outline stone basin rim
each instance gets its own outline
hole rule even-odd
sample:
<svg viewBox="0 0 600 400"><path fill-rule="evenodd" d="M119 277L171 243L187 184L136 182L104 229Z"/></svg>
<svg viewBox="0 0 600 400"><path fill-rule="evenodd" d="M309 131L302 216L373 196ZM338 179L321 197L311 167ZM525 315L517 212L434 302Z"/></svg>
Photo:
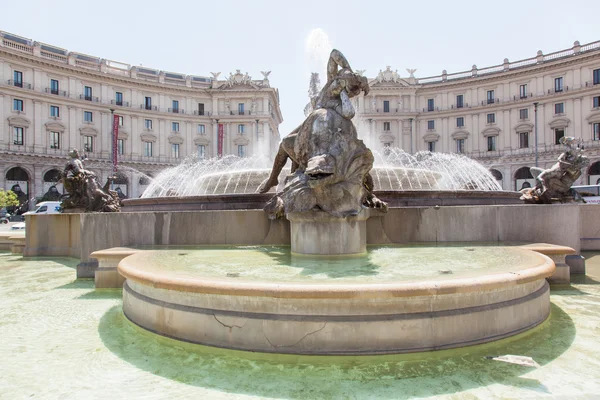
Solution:
<svg viewBox="0 0 600 400"><path fill-rule="evenodd" d="M510 271L485 275L451 279L384 283L358 284L339 283L323 284L274 283L238 280L234 281L202 277L201 273L196 277L172 277L168 272L158 273L143 271L136 267L134 263L143 254L150 252L160 253L160 250L142 251L124 258L118 263L118 271L126 279L155 288L194 293L240 296L286 298L319 298L323 299L350 298L381 298L426 296L487 291L524 284L549 277L553 274L556 268L554 262L547 256L531 250L523 250L533 252L540 261L536 266L513 272Z"/></svg>

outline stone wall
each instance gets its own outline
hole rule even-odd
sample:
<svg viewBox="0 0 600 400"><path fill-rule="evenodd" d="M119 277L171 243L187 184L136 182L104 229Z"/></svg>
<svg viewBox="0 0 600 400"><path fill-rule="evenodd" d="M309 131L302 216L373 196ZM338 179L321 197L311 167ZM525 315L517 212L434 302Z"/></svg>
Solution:
<svg viewBox="0 0 600 400"><path fill-rule="evenodd" d="M140 212L130 213L33 215L26 217L27 233L25 256L68 256L79 258L83 264L93 262L89 256L93 251L122 246L180 245L215 245L219 244L242 245L290 245L290 229L288 220L270 221L262 210L244 210L238 211ZM572 247L576 252L600 248L600 205L494 205L488 206L472 206L429 208L391 208L387 214L373 213L367 224L367 244L380 244L432 242L542 242Z"/></svg>

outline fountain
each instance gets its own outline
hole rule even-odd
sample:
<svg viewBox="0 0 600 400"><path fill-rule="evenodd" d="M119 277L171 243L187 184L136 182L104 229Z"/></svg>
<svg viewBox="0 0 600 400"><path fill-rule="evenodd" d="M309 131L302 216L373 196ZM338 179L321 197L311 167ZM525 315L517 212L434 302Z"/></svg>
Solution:
<svg viewBox="0 0 600 400"><path fill-rule="evenodd" d="M464 192L480 184L476 173L462 179L459 171L423 169L416 164L401 178L399 170L389 169L385 176L371 170L375 157L358 137L351 119L355 112L349 99L369 90L366 80L354 74L344 56L333 49L328 66L328 80L305 123L283 140L271 171L258 187L266 203L265 210L273 220L267 223L285 226L276 219L285 216L290 222L291 246L262 245L226 246L189 246L134 250L118 263L118 272L126 279L123 288L123 312L128 319L146 330L175 339L218 347L263 352L299 354L379 354L423 351L458 347L497 340L535 327L548 317L550 310L548 277L556 270L551 258L522 247L478 244L442 244L367 246L367 220L386 211L388 206L373 191L374 182L391 181L428 188L460 185ZM216 184L203 186L205 191L216 190L226 179L225 189L242 184L245 190L262 179L252 180L243 172L234 177L222 174L211 177ZM391 160L407 158L432 166L438 157L423 153L411 159L403 152L393 152ZM244 230L244 214L255 214L250 210L231 215L239 225L230 229ZM281 178L288 157L292 162L291 170ZM419 230L417 224L400 227L407 230ZM168 220L161 217L153 226L161 226ZM201 226L203 230L217 229L210 226ZM162 184L162 190L169 190L169 184ZM180 218L174 213L164 218Z"/></svg>

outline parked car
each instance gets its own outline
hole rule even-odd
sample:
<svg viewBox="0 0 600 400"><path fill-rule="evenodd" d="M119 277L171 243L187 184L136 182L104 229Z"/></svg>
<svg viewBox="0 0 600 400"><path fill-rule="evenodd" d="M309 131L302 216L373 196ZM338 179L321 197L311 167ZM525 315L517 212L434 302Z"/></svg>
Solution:
<svg viewBox="0 0 600 400"><path fill-rule="evenodd" d="M0 216L0 223L7 224L9 222L10 214L6 213L3 214L5 215Z"/></svg>
<svg viewBox="0 0 600 400"><path fill-rule="evenodd" d="M37 214L35 215L44 214L55 214L60 213L60 209L61 203L60 201L44 201L46 202L41 202L36 205L36 209L32 211L28 211L22 215L28 215Z"/></svg>
<svg viewBox="0 0 600 400"><path fill-rule="evenodd" d="M15 223L11 228L11 230L23 230L27 227L26 226L25 222Z"/></svg>

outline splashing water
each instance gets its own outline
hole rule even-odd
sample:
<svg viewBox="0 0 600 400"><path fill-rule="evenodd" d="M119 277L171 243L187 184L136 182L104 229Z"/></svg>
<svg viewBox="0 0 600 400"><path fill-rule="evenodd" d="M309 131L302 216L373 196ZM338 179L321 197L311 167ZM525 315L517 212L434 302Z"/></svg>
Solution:
<svg viewBox="0 0 600 400"><path fill-rule="evenodd" d="M502 190L496 180L486 168L474 160L455 154L420 152L412 155L399 148L387 148L385 154L375 152L375 165L371 173L377 191L436 190L473 190L496 191ZM271 163L265 155L242 158L234 156L227 156L219 159L199 160L195 157L188 158L180 165L164 170L154 178L143 194L142 198L173 196L185 196L223 194L248 194L255 193L262 182L270 175ZM286 175L290 173L288 161L288 168L283 170L279 177L279 187L270 191L281 190Z"/></svg>
<svg viewBox="0 0 600 400"><path fill-rule="evenodd" d="M317 72L321 77L326 77L326 68L329 57L333 47L331 42L326 32L320 28L315 28L310 31L305 40L305 66L307 69L307 75L310 76L310 73Z"/></svg>

